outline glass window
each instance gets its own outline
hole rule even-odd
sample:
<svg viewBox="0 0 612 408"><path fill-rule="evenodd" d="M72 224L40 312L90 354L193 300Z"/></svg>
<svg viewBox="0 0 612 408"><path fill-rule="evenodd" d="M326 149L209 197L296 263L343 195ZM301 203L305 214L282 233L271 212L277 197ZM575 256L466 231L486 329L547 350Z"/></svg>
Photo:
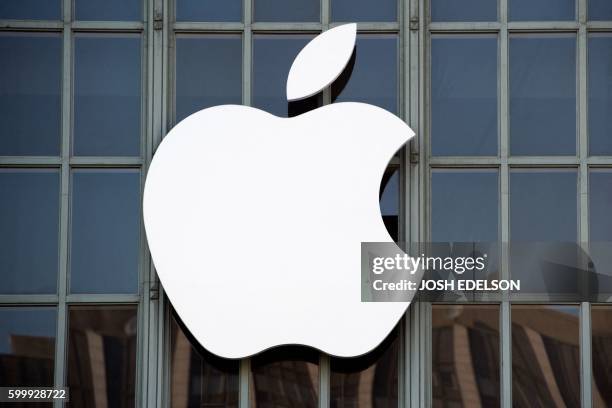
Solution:
<svg viewBox="0 0 612 408"><path fill-rule="evenodd" d="M433 406L472 407L472 406L487 407L500 406L500 363L499 340L499 305L432 305L432 390Z"/></svg>
<svg viewBox="0 0 612 408"><path fill-rule="evenodd" d="M612 72L610 68L612 65L612 35L593 33L589 35L588 44L588 108L589 124L588 128L589 132L589 153L592 155L612 155L612 118L610 114L612 110Z"/></svg>
<svg viewBox="0 0 612 408"><path fill-rule="evenodd" d="M399 169L391 166L386 169L383 177L379 194L380 198L380 208L384 223L391 237L397 242L399 241L399 222L400 200L399 196L400 182Z"/></svg>
<svg viewBox="0 0 612 408"><path fill-rule="evenodd" d="M362 34L357 37L354 58L340 76L332 85L332 100L338 102L348 101L369 103L383 108L392 113L398 113L398 39L396 35L378 35Z"/></svg>
<svg viewBox="0 0 612 408"><path fill-rule="evenodd" d="M314 37L310 35L255 35L253 50L253 71L252 100L253 106L279 116L288 116L291 106L287 103L286 90L286 80L293 61L302 48Z"/></svg>
<svg viewBox="0 0 612 408"><path fill-rule="evenodd" d="M58 170L32 170L0 169L0 232L0 290L1 294L56 293L59 261L59 229L60 179Z"/></svg>
<svg viewBox="0 0 612 408"><path fill-rule="evenodd" d="M319 389L319 353L313 349L296 346L283 346L256 355L251 360L250 406L263 408L272 407L289 407L312 408L318 407Z"/></svg>
<svg viewBox="0 0 612 408"><path fill-rule="evenodd" d="M588 18L591 20L612 20L612 3L608 0L588 0Z"/></svg>
<svg viewBox="0 0 612 408"><path fill-rule="evenodd" d="M603 408L612 406L612 364L609 363L612 361L612 306L594 305L591 309L592 351L591 349L593 373L592 390L592 402L594 408Z"/></svg>
<svg viewBox="0 0 612 408"><path fill-rule="evenodd" d="M379 0L375 2L368 0L331 0L331 17L332 21L341 22L356 22L397 21L397 13L398 7L397 0Z"/></svg>
<svg viewBox="0 0 612 408"><path fill-rule="evenodd" d="M62 9L60 0L4 0L0 2L0 19L17 19L24 20L28 19L41 20L57 20L61 19L61 15Z"/></svg>
<svg viewBox="0 0 612 408"><path fill-rule="evenodd" d="M399 342L396 328L377 348L366 355L354 358L331 358L330 365L330 406L336 408L370 407L385 408L398 408L398 383Z"/></svg>
<svg viewBox="0 0 612 408"><path fill-rule="evenodd" d="M435 242L477 242L498 241L499 200L498 171L494 170L433 170L431 177L431 239Z"/></svg>
<svg viewBox="0 0 612 408"><path fill-rule="evenodd" d="M239 360L222 359L210 353L203 348L199 344L190 334L180 321L174 311L171 323L171 349L170 378L171 406L179 408L186 407L238 407L239 377Z"/></svg>
<svg viewBox="0 0 612 408"><path fill-rule="evenodd" d="M52 307L1 307L0 312L0 386L52 386L54 382L54 368L56 325L56 309Z"/></svg>
<svg viewBox="0 0 612 408"><path fill-rule="evenodd" d="M497 21L498 0L431 0L431 18L433 22L442 21L447 21L451 22L462 21Z"/></svg>
<svg viewBox="0 0 612 408"><path fill-rule="evenodd" d="M74 0L75 16L76 20L121 21L142 20L142 0ZM118 57L117 61L121 60Z"/></svg>
<svg viewBox="0 0 612 408"><path fill-rule="evenodd" d="M70 288L72 293L134 293L138 291L138 273L140 241L140 173L136 170L75 170L72 175L72 202L70 270Z"/></svg>
<svg viewBox="0 0 612 408"><path fill-rule="evenodd" d="M557 406L580 407L580 376L579 335L579 308L575 306L562 306L512 305L511 310L512 334L512 398L514 407L547 407Z"/></svg>
<svg viewBox="0 0 612 408"><path fill-rule="evenodd" d="M593 273L591 275L591 289L594 292L605 293L609 294L612 293L612 217L610 213L610 208L612 208L612 174L611 170L597 169L589 171L589 254L593 263L590 268Z"/></svg>
<svg viewBox="0 0 612 408"><path fill-rule="evenodd" d="M574 0L508 0L509 6L509 21L538 21L575 20L575 5Z"/></svg>
<svg viewBox="0 0 612 408"><path fill-rule="evenodd" d="M536 35L527 35L517 34L510 37L510 146L512 155L576 155L576 35L562 34Z"/></svg>
<svg viewBox="0 0 612 408"><path fill-rule="evenodd" d="M242 104L242 40L240 34L202 35L183 34L176 37L176 119L177 123L192 113L208 107L226 104Z"/></svg>
<svg viewBox="0 0 612 408"><path fill-rule="evenodd" d="M497 155L498 144L497 57L497 37L493 35L464 36L460 35L436 35L432 36L431 115L432 154L436 156L461 155L465 156L488 155Z"/></svg>
<svg viewBox="0 0 612 408"><path fill-rule="evenodd" d="M74 120L74 141L73 151L75 155L96 156L139 156L140 148L141 116L141 41L139 35L119 34L79 34L75 39Z"/></svg>
<svg viewBox="0 0 612 408"><path fill-rule="evenodd" d="M70 402L67 406L76 407L135 407L135 398L137 326L137 309L135 305L114 305L110 306L73 306L69 308L67 360L67 385L70 389Z"/></svg>
<svg viewBox="0 0 612 408"><path fill-rule="evenodd" d="M192 21L215 22L230 22L242 20L242 0L210 0L206 1L198 0L176 0L176 21Z"/></svg>
<svg viewBox="0 0 612 408"><path fill-rule="evenodd" d="M46 156L59 155L60 149L61 115L62 49L61 33L0 33L0 55L4 56L0 68L0 109L2 116L0 123L0 155L14 156L23 155Z"/></svg>
<svg viewBox="0 0 612 408"><path fill-rule="evenodd" d="M316 22L320 21L320 0L254 0L254 21L261 22Z"/></svg>

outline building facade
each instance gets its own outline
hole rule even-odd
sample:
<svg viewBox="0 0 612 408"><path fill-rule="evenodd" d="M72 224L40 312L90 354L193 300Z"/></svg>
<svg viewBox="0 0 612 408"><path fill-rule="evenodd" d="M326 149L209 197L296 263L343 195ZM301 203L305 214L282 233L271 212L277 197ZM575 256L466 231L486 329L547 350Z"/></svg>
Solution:
<svg viewBox="0 0 612 408"><path fill-rule="evenodd" d="M612 1L603 0L1 0L0 13L0 386L69 386L72 407L553 407L612 407L612 264L609 258L612 231ZM295 115L326 103L361 100L384 108L404 119L418 135L392 159L381 185L381 214L395 239L413 242L480 242L498 250L490 276L521 278L534 297L522 293L424 298L414 303L389 337L370 354L352 359L334 358L305 347L283 346L244 360L223 360L201 349L175 314L154 272L142 225L141 198L146 172L157 145L172 126L195 110L226 103L251 105L280 116ZM315 35L342 22L358 22L357 52L343 75L328 89L304 102L286 104L284 82L295 54ZM568 279L559 267L551 275L541 274L512 254L511 242L580 244L598 273L597 282ZM568 291L580 291L583 283L589 287L585 296L563 296Z"/></svg>

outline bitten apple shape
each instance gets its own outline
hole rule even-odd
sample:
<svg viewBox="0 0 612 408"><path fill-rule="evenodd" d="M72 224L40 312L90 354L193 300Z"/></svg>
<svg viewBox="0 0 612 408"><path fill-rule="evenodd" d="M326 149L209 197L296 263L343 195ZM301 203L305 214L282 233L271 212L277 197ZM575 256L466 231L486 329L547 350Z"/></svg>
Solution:
<svg viewBox="0 0 612 408"><path fill-rule="evenodd" d="M373 303L360 302L361 242L393 242L382 221L379 205L379 188L384 171L392 155L415 134L405 123L387 111L368 104L347 102L328 105L292 118L281 118L257 109L235 105L225 105L201 110L186 118L171 130L159 146L149 169L145 187L143 209L148 242L159 278L173 306L194 337L210 352L226 358L246 357L278 345L299 344L311 346L335 356L350 357L364 354L376 347L394 327L408 306L407 302Z"/></svg>

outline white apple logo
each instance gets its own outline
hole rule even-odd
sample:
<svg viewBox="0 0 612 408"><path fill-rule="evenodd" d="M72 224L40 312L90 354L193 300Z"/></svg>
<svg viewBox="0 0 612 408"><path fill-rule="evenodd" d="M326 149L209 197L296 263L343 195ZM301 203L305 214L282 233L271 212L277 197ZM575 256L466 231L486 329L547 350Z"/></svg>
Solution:
<svg viewBox="0 0 612 408"><path fill-rule="evenodd" d="M210 352L225 358L243 358L281 344L299 344L311 346L332 355L346 357L362 355L376 347L394 327L408 306L408 302L364 303L360 300L360 280L361 242L393 242L383 223L379 206L379 189L384 170L393 154L415 134L403 121L383 109L363 103L338 103L325 106L292 118L281 118L251 107L232 105L217 106L194 113L173 128L159 146L149 169L145 186L143 209L148 242L159 278L175 309L196 339ZM313 39L296 57L289 75L287 93L290 100L301 99L317 93L337 78L350 59L355 44L356 24L347 24L328 31Z"/></svg>

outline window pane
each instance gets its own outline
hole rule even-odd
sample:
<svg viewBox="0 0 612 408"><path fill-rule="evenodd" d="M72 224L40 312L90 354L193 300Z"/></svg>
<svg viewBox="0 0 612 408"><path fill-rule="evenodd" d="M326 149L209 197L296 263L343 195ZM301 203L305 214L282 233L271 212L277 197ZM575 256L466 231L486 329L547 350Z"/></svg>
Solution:
<svg viewBox="0 0 612 408"><path fill-rule="evenodd" d="M253 77L252 98L253 106L279 116L288 116L290 106L287 101L286 94L286 81L292 63L299 52L313 37L309 35L255 35L253 51ZM315 105L321 104L315 100Z"/></svg>
<svg viewBox="0 0 612 408"><path fill-rule="evenodd" d="M391 237L397 242L399 241L399 220L400 202L399 195L400 185L399 168L388 167L384 173L379 194L380 198L380 208L384 223Z"/></svg>
<svg viewBox="0 0 612 408"><path fill-rule="evenodd" d="M16 19L55 20L61 19L61 2L58 0L4 0L0 2L0 19Z"/></svg>
<svg viewBox="0 0 612 408"><path fill-rule="evenodd" d="M52 307L2 307L0 311L0 386L52 386L54 382L54 367L56 324L56 309Z"/></svg>
<svg viewBox="0 0 612 408"><path fill-rule="evenodd" d="M589 98L588 102L589 124L589 153L592 155L612 155L612 118L610 114L612 110L612 87L609 86L612 82L612 72L609 67L612 66L612 37L608 34L590 34L588 42L588 92Z"/></svg>
<svg viewBox="0 0 612 408"><path fill-rule="evenodd" d="M140 148L141 116L141 41L139 35L112 35L80 34L75 39L74 122L74 145L73 150L75 155L98 156L139 156Z"/></svg>
<svg viewBox="0 0 612 408"><path fill-rule="evenodd" d="M238 21L242 20L242 0L210 0L206 1L198 0L176 0L176 20L179 21L227 22Z"/></svg>
<svg viewBox="0 0 612 408"><path fill-rule="evenodd" d="M580 407L580 374L579 337L579 308L575 306L556 306L512 305L511 311L512 331L512 398L514 407L548 407L557 406Z"/></svg>
<svg viewBox="0 0 612 408"><path fill-rule="evenodd" d="M588 18L591 20L612 20L612 3L608 0L588 0Z"/></svg>
<svg viewBox="0 0 612 408"><path fill-rule="evenodd" d="M125 21L142 20L142 0L74 0L75 16L76 20L87 20L110 21L121 20Z"/></svg>
<svg viewBox="0 0 612 408"><path fill-rule="evenodd" d="M485 242L498 241L498 222L499 200L498 174L497 170L474 170L468 171L434 170L431 177L431 241L436 242Z"/></svg>
<svg viewBox="0 0 612 408"><path fill-rule="evenodd" d="M138 291L138 273L140 241L140 173L136 170L80 170L72 172L72 225L70 264L70 287L72 293L134 293Z"/></svg>
<svg viewBox="0 0 612 408"><path fill-rule="evenodd" d="M254 21L260 22L316 22L320 21L320 0L254 0Z"/></svg>
<svg viewBox="0 0 612 408"><path fill-rule="evenodd" d="M612 406L612 364L609 363L612 361L612 309L609 305L605 306L597 306L595 305L591 307L592 352L593 379L592 381L592 400L594 408L603 408Z"/></svg>
<svg viewBox="0 0 612 408"><path fill-rule="evenodd" d="M511 155L575 155L576 149L576 40L575 35L556 34L535 36L513 35L510 40L510 111Z"/></svg>
<svg viewBox="0 0 612 408"><path fill-rule="evenodd" d="M239 360L230 360L220 358L203 349L184 327L174 313L171 323L171 347L170 384L172 400L171 406L175 408L198 407L238 407L238 400L239 380L238 376L239 368Z"/></svg>
<svg viewBox="0 0 612 408"><path fill-rule="evenodd" d="M433 22L440 21L497 21L498 0L464 0L460 1L454 0L431 0L431 18Z"/></svg>
<svg viewBox="0 0 612 408"><path fill-rule="evenodd" d="M240 35L212 35L208 36L194 35L177 35L176 46L176 117L177 123L192 113L208 107L226 104L242 104L242 40Z"/></svg>
<svg viewBox="0 0 612 408"><path fill-rule="evenodd" d="M526 21L573 20L575 19L575 5L574 0L508 0L509 6L509 21Z"/></svg>
<svg viewBox="0 0 612 408"><path fill-rule="evenodd" d="M289 407L312 408L318 407L319 383L319 353L312 349L296 346L282 346L254 356L251 360L250 406L263 408L272 407Z"/></svg>
<svg viewBox="0 0 612 408"><path fill-rule="evenodd" d="M69 308L67 363L67 376L70 389L70 400L67 407L135 407L136 358L137 330L138 324L136 306L114 306L73 306Z"/></svg>
<svg viewBox="0 0 612 408"><path fill-rule="evenodd" d="M500 374L499 331L499 307L491 305L471 305L467 306L451 305L432 305L432 382L433 406L473 407L494 407L500 405Z"/></svg>
<svg viewBox="0 0 612 408"><path fill-rule="evenodd" d="M397 8L398 10L397 0L380 0L373 2L370 0L331 0L331 15L332 21L341 22L365 22L388 21L397 21Z"/></svg>
<svg viewBox="0 0 612 408"><path fill-rule="evenodd" d="M0 293L5 294L56 293L59 260L58 255L60 185L59 172L55 170L26 170L0 169L0 237Z"/></svg>
<svg viewBox="0 0 612 408"><path fill-rule="evenodd" d="M593 263L591 269L594 273L591 277L591 288L596 291L608 294L612 293L612 217L609 212L612 207L612 171L601 169L589 171L589 234L590 238L589 249L589 254Z"/></svg>
<svg viewBox="0 0 612 408"><path fill-rule="evenodd" d="M332 100L339 102L349 101L369 103L383 108L393 113L398 113L398 40L396 35L376 35L362 34L357 37L354 61L350 62L346 70L332 85Z"/></svg>
<svg viewBox="0 0 612 408"><path fill-rule="evenodd" d="M399 343L397 330L393 330L387 338L377 348L366 355L355 358L331 358L330 365L331 372L330 377L330 406L336 408L370 407L385 408L398 408L398 381Z"/></svg>
<svg viewBox="0 0 612 408"><path fill-rule="evenodd" d="M497 117L498 113L497 92L497 36L455 36L440 35L432 37L431 120L432 154L437 156L452 155L497 155L498 127Z"/></svg>
<svg viewBox="0 0 612 408"><path fill-rule="evenodd" d="M18 33L0 33L0 55L4 56L0 68L0 110L3 114L0 123L0 155L41 155L59 155L60 147L61 113L62 44L61 34L51 33L22 34Z"/></svg>

